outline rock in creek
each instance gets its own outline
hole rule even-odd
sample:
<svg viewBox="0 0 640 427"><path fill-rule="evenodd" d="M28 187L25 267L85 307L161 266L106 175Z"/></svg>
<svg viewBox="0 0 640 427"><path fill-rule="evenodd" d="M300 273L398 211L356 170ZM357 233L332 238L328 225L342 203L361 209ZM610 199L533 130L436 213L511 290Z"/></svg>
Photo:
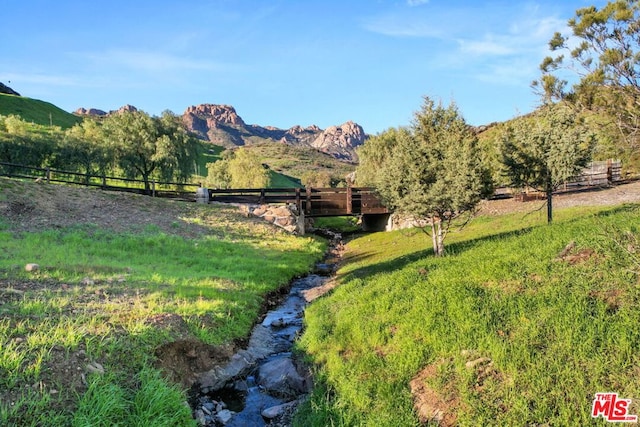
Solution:
<svg viewBox="0 0 640 427"><path fill-rule="evenodd" d="M298 372L298 368L290 357L281 357L261 365L258 371L258 384L260 385L271 394L277 396L285 398L295 398L302 394L307 393L311 391L311 382L307 375L302 375Z"/></svg>

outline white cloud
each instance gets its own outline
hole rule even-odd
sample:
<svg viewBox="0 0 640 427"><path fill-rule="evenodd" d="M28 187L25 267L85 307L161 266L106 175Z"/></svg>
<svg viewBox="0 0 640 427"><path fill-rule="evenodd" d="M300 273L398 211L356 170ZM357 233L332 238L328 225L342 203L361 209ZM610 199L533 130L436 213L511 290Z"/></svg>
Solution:
<svg viewBox="0 0 640 427"><path fill-rule="evenodd" d="M429 21L414 17L403 16L402 14L388 14L370 18L364 22L363 26L366 30L383 35L395 37L435 38L440 38L444 36L443 30L434 25Z"/></svg>
<svg viewBox="0 0 640 427"><path fill-rule="evenodd" d="M414 7L429 3L429 0L407 0L407 4L411 7Z"/></svg>
<svg viewBox="0 0 640 427"><path fill-rule="evenodd" d="M458 40L459 47L461 53L476 56L502 56L509 55L514 53L514 48L504 41L496 40L491 37L488 37L483 40Z"/></svg>

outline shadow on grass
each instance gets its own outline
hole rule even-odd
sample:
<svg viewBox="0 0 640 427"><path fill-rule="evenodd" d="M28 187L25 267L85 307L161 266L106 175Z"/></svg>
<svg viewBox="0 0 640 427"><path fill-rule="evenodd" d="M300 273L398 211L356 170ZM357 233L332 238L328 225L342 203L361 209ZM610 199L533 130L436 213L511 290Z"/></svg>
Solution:
<svg viewBox="0 0 640 427"><path fill-rule="evenodd" d="M347 281L354 279L359 279L381 273L385 273L404 268L406 266L428 257L433 257L434 253L432 248L428 248L403 255L386 261L364 266L342 274L339 273L340 280ZM445 246L445 256L455 256L474 248L486 242L496 240L502 240L527 234L535 229L548 226L545 224L527 226L514 230L499 232L478 237L449 244ZM594 217L599 218L604 218L621 213L634 213L638 211L640 205L634 204L625 204L606 210L594 213ZM373 255L366 253L367 252L344 258L347 263L359 263L364 262ZM584 219L584 216L564 220L563 223L570 223ZM425 233L425 238L430 238Z"/></svg>

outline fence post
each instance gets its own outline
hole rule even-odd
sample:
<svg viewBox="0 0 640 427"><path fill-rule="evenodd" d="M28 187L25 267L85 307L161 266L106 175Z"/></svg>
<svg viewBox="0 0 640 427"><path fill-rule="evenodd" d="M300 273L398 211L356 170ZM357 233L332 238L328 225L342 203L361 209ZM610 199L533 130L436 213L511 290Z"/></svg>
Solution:
<svg viewBox="0 0 640 427"><path fill-rule="evenodd" d="M309 215L310 213L311 215L311 189L310 187L306 187L306 200L305 213Z"/></svg>
<svg viewBox="0 0 640 427"><path fill-rule="evenodd" d="M106 189L106 175L104 172L102 175L102 188L103 190Z"/></svg>
<svg viewBox="0 0 640 427"><path fill-rule="evenodd" d="M152 197L155 197L156 193L156 182L155 180L156 179L152 180Z"/></svg>
<svg viewBox="0 0 640 427"><path fill-rule="evenodd" d="M51 176L51 172L50 167L47 166L46 171L46 180L47 184L50 184Z"/></svg>
<svg viewBox="0 0 640 427"><path fill-rule="evenodd" d="M352 188L349 184L347 187L346 197L346 201L347 205L346 206L346 210L347 214L352 214Z"/></svg>
<svg viewBox="0 0 640 427"><path fill-rule="evenodd" d="M260 195L259 202L260 205L264 205L265 203L265 190L263 187L260 191Z"/></svg>
<svg viewBox="0 0 640 427"><path fill-rule="evenodd" d="M301 193L300 188L296 188L295 190L295 194L296 206L299 214L302 215L303 215L301 200Z"/></svg>

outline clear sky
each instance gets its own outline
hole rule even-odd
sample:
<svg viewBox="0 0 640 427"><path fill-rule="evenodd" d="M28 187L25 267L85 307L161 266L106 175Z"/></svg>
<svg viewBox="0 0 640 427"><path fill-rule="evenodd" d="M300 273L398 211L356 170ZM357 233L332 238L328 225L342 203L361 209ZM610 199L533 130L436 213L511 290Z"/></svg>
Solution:
<svg viewBox="0 0 640 427"><path fill-rule="evenodd" d="M567 32L566 22L581 7L607 4L603 0L190 0L2 0L0 32L0 80L25 96L51 102L70 112L80 107L112 110L129 103L155 116L167 109L180 114L189 106L203 103L230 104L247 123L286 129L295 125L328 127L352 120L362 125L367 133L375 134L388 128L407 125L421 105L423 95L447 103L455 101L466 120L475 126L505 120L533 110L539 101L530 88L531 81L539 76L538 65L548 53L547 43L556 31Z"/></svg>

